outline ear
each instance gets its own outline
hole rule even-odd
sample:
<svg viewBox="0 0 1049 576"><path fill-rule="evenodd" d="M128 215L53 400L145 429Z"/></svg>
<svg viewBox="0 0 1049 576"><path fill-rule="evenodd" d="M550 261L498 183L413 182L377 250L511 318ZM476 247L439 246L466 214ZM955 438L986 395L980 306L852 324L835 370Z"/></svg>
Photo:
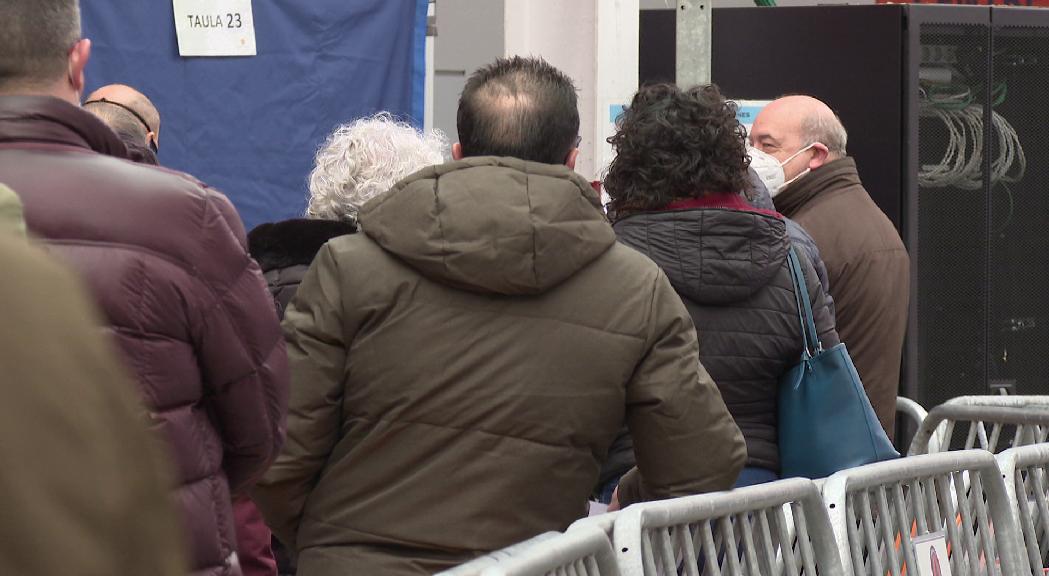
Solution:
<svg viewBox="0 0 1049 576"><path fill-rule="evenodd" d="M576 164L577 159L580 152L579 148L573 148L568 154L565 160L564 164L570 169L575 170Z"/></svg>
<svg viewBox="0 0 1049 576"><path fill-rule="evenodd" d="M809 170L814 170L824 165L830 160L829 155L830 155L828 147L821 143L818 142L813 144L811 149L814 153L808 164Z"/></svg>
<svg viewBox="0 0 1049 576"><path fill-rule="evenodd" d="M463 157L461 143L457 142L452 145L452 159L456 161L461 160Z"/></svg>
<svg viewBox="0 0 1049 576"><path fill-rule="evenodd" d="M68 61L68 67L69 79L71 86L77 94L82 94L85 83L85 77L84 72L90 56L91 48L91 41L88 39L82 39L76 42L70 51Z"/></svg>

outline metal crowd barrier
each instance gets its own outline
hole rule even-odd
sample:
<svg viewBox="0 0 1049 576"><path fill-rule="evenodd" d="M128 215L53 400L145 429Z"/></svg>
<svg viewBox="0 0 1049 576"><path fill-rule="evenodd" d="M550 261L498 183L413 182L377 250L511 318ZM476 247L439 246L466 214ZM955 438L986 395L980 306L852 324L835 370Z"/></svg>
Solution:
<svg viewBox="0 0 1049 576"><path fill-rule="evenodd" d="M945 533L953 576L1043 576L1049 563L1049 444L1042 444L1049 434L1049 396L971 396L955 398L927 413L917 403L900 397L897 410L921 424L909 451L917 456L842 471L818 483L803 479L792 479L725 492L638 504L622 511L578 520L563 534L550 532L481 557L438 576L591 576L595 575L658 576L904 576L916 575L913 539L932 533ZM967 423L964 450L949 451L955 431ZM1004 450L996 459L991 453Z"/></svg>
<svg viewBox="0 0 1049 576"><path fill-rule="evenodd" d="M569 531L581 528L595 528L605 533L611 542L615 522L621 512L616 511L580 519L575 522L569 527Z"/></svg>
<svg viewBox="0 0 1049 576"><path fill-rule="evenodd" d="M928 413L919 403L909 398L899 396L896 400L896 408L897 414L912 422L916 428L920 427L925 418L927 417Z"/></svg>
<svg viewBox="0 0 1049 576"><path fill-rule="evenodd" d="M916 575L913 541L917 537L943 531L950 551L950 562L953 576L1024 576L1028 566L1014 511L994 455L984 450L967 450L904 458L842 471L828 478L822 490L845 572L857 576Z"/></svg>
<svg viewBox="0 0 1049 576"><path fill-rule="evenodd" d="M622 511L615 521L613 539L621 573L625 576L683 575L688 576L712 575L785 576L843 576L828 517L816 486L807 479L791 479L736 490L633 505Z"/></svg>
<svg viewBox="0 0 1049 576"><path fill-rule="evenodd" d="M1029 569L1032 576L1043 576L1045 567L1049 567L1049 444L1039 444L1010 449L1000 454L997 458L1012 503L1016 510L1026 549Z"/></svg>
<svg viewBox="0 0 1049 576"><path fill-rule="evenodd" d="M536 536L532 538L482 556L449 570L437 574L436 576L480 576L486 569L525 551L534 548L560 536L559 532L551 531Z"/></svg>
<svg viewBox="0 0 1049 576"><path fill-rule="evenodd" d="M620 572L617 565L615 555L606 534L595 528L578 528L542 542L540 546L533 546L487 568L482 572L480 576L619 576Z"/></svg>
<svg viewBox="0 0 1049 576"><path fill-rule="evenodd" d="M967 434L961 449L978 448L996 453L1008 448L1044 442L1049 432L1049 396L969 396L956 398L932 409L921 423L908 451L908 455L914 455L949 451L955 432L962 425L968 424Z"/></svg>

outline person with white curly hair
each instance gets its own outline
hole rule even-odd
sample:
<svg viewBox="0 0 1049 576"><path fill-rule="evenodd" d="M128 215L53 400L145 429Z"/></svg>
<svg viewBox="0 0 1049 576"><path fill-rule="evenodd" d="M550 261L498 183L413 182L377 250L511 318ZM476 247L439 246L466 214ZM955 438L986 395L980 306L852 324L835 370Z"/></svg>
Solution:
<svg viewBox="0 0 1049 576"><path fill-rule="evenodd" d="M420 169L443 161L447 144L445 137L438 131L424 133L384 112L338 126L319 148L309 179L309 198L305 217L258 225L248 236L249 250L262 269L281 318L318 251L329 239L357 232L357 212L367 201L387 191L400 180ZM295 574L294 563L279 542L274 539L273 548L280 574Z"/></svg>
<svg viewBox="0 0 1049 576"><path fill-rule="evenodd" d="M309 177L310 196L306 216L315 219L356 221L357 210L370 199L390 189L396 182L423 167L442 163L448 142L440 132L421 133L407 123L395 121L388 113L380 113L337 128L316 155L314 168Z"/></svg>
<svg viewBox="0 0 1049 576"><path fill-rule="evenodd" d="M261 267L282 315L315 255L328 239L357 232L357 211L368 201L392 188L398 181L422 168L443 162L447 147L446 137L438 131L424 133L384 112L339 125L319 149L309 179L309 197L305 217L260 225L249 233L249 250Z"/></svg>

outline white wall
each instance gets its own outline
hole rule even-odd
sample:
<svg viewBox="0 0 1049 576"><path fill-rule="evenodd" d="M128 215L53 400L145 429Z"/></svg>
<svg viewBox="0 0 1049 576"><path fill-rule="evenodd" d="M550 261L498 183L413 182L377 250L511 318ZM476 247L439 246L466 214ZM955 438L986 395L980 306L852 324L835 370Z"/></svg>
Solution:
<svg viewBox="0 0 1049 576"><path fill-rule="evenodd" d="M591 178L604 180L602 173L614 157L611 145L606 142L615 132L614 121L619 109L629 103L638 87L639 65L638 47L639 39L639 12L637 0L597 0L598 17L596 51L596 93L595 128L596 136L594 144L595 158L595 172Z"/></svg>
<svg viewBox="0 0 1049 576"><path fill-rule="evenodd" d="M457 141L456 116L459 95L465 83L465 78L479 67L504 54L504 7L502 1L488 0L436 0L436 19L437 35L434 41L435 49L434 102L433 126L443 131L452 142Z"/></svg>
<svg viewBox="0 0 1049 576"><path fill-rule="evenodd" d="M595 54L597 42L596 25L596 14L594 3L585 1L541 0L505 0L505 40L504 55L540 56L572 78L579 89L581 151L577 163L577 171L589 179L594 179L596 127L594 112L597 106L596 83L597 68Z"/></svg>

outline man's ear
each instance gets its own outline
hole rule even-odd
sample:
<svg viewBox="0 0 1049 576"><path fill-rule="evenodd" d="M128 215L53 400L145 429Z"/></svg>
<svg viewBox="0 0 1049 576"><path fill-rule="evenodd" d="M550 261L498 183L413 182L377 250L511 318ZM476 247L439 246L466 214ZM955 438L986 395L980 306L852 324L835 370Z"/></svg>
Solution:
<svg viewBox="0 0 1049 576"><path fill-rule="evenodd" d="M88 39L81 39L75 43L70 51L68 59L68 72L70 85L78 95L83 93L85 82L85 78L84 71L90 57L91 47L91 41Z"/></svg>
<svg viewBox="0 0 1049 576"><path fill-rule="evenodd" d="M462 159L463 157L461 143L457 142L452 145L452 149L451 151L452 155L452 159L457 161Z"/></svg>
<svg viewBox="0 0 1049 576"><path fill-rule="evenodd" d="M821 143L817 142L813 144L811 149L814 153L808 164L808 169L815 170L830 161L830 155L828 147Z"/></svg>
<svg viewBox="0 0 1049 576"><path fill-rule="evenodd" d="M575 170L576 164L577 159L580 152L579 148L573 148L568 154L565 160L564 164L570 169Z"/></svg>

